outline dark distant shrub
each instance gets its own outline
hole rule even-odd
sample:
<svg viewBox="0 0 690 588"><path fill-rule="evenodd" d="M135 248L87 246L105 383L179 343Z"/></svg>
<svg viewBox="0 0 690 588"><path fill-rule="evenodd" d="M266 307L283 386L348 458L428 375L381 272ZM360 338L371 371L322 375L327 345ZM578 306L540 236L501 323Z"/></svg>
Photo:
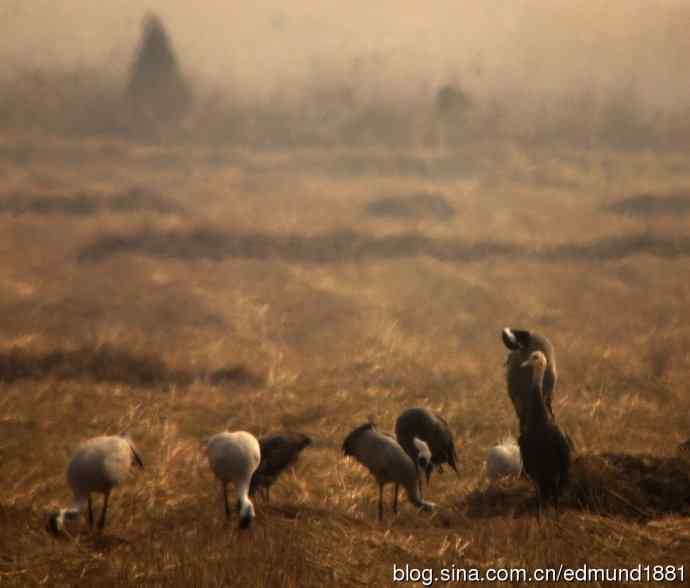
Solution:
<svg viewBox="0 0 690 588"><path fill-rule="evenodd" d="M451 204L439 193L417 193L409 195L385 197L372 201L367 206L366 211L370 216L401 218L430 218L442 221L450 221L455 215L455 211Z"/></svg>
<svg viewBox="0 0 690 588"><path fill-rule="evenodd" d="M435 104L436 112L442 116L447 117L461 116L470 107L470 101L468 95L461 89L449 84L441 87L436 96Z"/></svg>
<svg viewBox="0 0 690 588"><path fill-rule="evenodd" d="M608 206L608 210L615 213L622 214L645 216L654 215L671 215L686 214L690 213L690 192L677 192L664 195L659 195L648 193L637 194L615 202Z"/></svg>
<svg viewBox="0 0 690 588"><path fill-rule="evenodd" d="M191 102L190 89L181 74L177 59L169 36L161 20L156 15L148 15L144 22L142 41L137 51L131 70L130 78L127 88L127 95L138 130L145 131L156 127L161 123L170 124L175 122L189 109Z"/></svg>

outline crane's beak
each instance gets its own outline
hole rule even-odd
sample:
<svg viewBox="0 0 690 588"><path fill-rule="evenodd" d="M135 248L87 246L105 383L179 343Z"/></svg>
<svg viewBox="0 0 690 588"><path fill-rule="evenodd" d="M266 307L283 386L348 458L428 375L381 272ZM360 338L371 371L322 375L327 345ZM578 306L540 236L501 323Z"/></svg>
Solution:
<svg viewBox="0 0 690 588"><path fill-rule="evenodd" d="M239 528L244 530L245 529L249 529L251 526L253 518L251 515L247 514L247 515L241 517L240 519Z"/></svg>
<svg viewBox="0 0 690 588"><path fill-rule="evenodd" d="M59 511L50 514L46 528L48 532L55 536L59 536L63 528L60 513Z"/></svg>

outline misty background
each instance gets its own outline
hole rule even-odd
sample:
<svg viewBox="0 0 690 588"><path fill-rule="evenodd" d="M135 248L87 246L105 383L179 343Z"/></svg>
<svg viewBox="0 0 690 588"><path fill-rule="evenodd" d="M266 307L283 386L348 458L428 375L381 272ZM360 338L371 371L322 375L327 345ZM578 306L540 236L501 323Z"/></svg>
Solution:
<svg viewBox="0 0 690 588"><path fill-rule="evenodd" d="M193 3L171 0L145 3L127 0L108 6L80 0L57 3L47 0L4 0L0 5L0 71L3 93L0 105L0 126L40 128L55 133L93 134L130 132L140 124L128 122L120 104L141 38L143 18L152 12L160 18L170 38L182 74L193 95L192 106L181 116L165 121L166 132L175 127L184 136L258 145L346 145L377 144L450 147L465 141L501 139L610 145L635 148L648 146L678 148L688 144L690 137L690 85L686 77L690 51L690 4L682 0L548 1L538 0L462 2L439 0L429 4L408 1L292 2L263 1L247 5L212 1Z"/></svg>

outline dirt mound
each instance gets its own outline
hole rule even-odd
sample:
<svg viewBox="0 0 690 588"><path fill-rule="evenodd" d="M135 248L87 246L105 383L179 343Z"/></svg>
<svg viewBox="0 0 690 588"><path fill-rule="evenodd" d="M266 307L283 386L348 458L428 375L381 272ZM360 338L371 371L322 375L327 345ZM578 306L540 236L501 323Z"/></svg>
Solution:
<svg viewBox="0 0 690 588"><path fill-rule="evenodd" d="M577 458L572 466L570 488L574 500L578 505L603 515L645 519L665 514L676 513L690 513L690 468L682 459L645 455L635 455L612 453L583 455Z"/></svg>
<svg viewBox="0 0 690 588"><path fill-rule="evenodd" d="M371 216L380 217L403 218L429 218L441 221L450 221L455 215L454 209L441 193L417 193L412 195L386 197L375 200L366 206L366 213Z"/></svg>
<svg viewBox="0 0 690 588"><path fill-rule="evenodd" d="M612 453L586 454L578 456L571 466L569 483L560 502L561 508L591 511L601 516L646 521L663 515L676 514L690 514L690 464L679 458ZM533 484L526 478L499 481L484 491L477 490L469 494L464 502L468 516L476 518L533 514L539 509Z"/></svg>
<svg viewBox="0 0 690 588"><path fill-rule="evenodd" d="M525 477L499 480L484 490L476 490L472 492L462 501L462 505L468 517L479 519L508 516L518 516L537 511L538 505L532 483Z"/></svg>

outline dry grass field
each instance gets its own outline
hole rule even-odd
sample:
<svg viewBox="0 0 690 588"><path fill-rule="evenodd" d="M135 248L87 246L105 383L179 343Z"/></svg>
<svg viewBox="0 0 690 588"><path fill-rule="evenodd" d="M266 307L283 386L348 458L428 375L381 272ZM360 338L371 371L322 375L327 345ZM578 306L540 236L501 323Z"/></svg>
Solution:
<svg viewBox="0 0 690 588"><path fill-rule="evenodd" d="M67 141L27 134L0 139L0 586L371 586L391 584L393 565L479 567L687 565L690 557L690 471L676 449L690 434L690 232L690 167L686 152L605 152L474 144L448 153L338 150L248 151L184 144L153 146L98 140ZM517 427L506 391L500 330L505 326L530 328L550 336L557 349L560 377L553 405L559 421L577 445L578 458L560 517L549 510L537 516L531 483L515 479L487 489L481 468L487 449ZM341 456L340 444L350 430L370 417L390 431L398 414L409 406L427 406L445 415L459 442L461 478L448 471L434 477L427 495L439 508L424 514L403 500L398 517L391 512L389 487L384 524L376 522L377 487L365 469ZM257 435L280 429L303 431L315 439L294 470L279 480L268 505L257 498L257 522L248 533L225 521L219 488L209 471L201 441L222 429L246 429ZM129 431L147 467L113 493L106 532L54 539L44 530L48 512L72 501L64 472L71 452L85 437ZM599 453L623 454L604 463Z"/></svg>

